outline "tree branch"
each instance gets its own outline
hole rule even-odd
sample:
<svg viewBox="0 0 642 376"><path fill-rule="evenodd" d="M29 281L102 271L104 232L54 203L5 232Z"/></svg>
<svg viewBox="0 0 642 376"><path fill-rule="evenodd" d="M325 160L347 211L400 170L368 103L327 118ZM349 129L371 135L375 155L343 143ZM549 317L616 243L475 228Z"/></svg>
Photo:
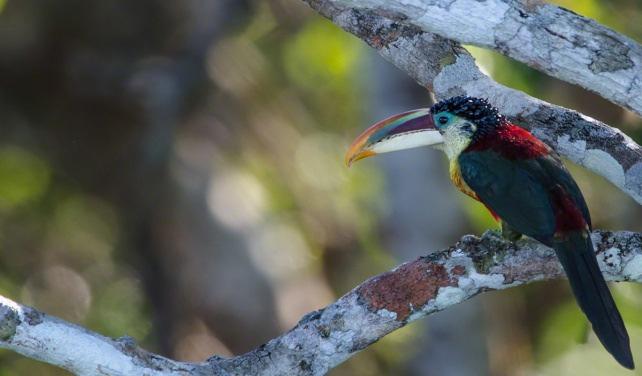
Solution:
<svg viewBox="0 0 642 376"><path fill-rule="evenodd" d="M339 7L374 11L381 15L389 16L393 14L405 24L461 43L475 45L494 50L562 80L579 85L600 95L604 98L642 115L642 47L635 41L591 20L566 9L540 1L496 0L479 1L470 0L339 0L335 1L313 1L318 4L327 3L340 4Z"/></svg>
<svg viewBox="0 0 642 376"><path fill-rule="evenodd" d="M575 111L553 105L497 83L480 71L471 55L458 43L421 30L418 26L407 25L407 17L399 13L394 0L386 7L377 7L378 0L349 1L337 0L304 0L312 7L341 27L365 41L385 58L412 77L420 84L433 92L438 99L464 94L486 98L512 120L528 129L564 156L604 177L642 205L642 148L619 130ZM368 6L373 9L355 9L345 4L358 4L363 7ZM636 90L637 95L642 98L641 90Z"/></svg>
<svg viewBox="0 0 642 376"><path fill-rule="evenodd" d="M0 347L12 350L33 359L49 363L80 375L182 375L193 374L194 367L158 356L137 348L131 339L127 337L117 340L113 340L75 325L14 302L4 297L0 297Z"/></svg>
<svg viewBox="0 0 642 376"><path fill-rule="evenodd" d="M552 250L533 240L523 240L511 244L490 230L480 238L468 234L451 248L422 257L366 281L326 308L308 314L290 331L250 352L233 358L213 357L203 363L184 363L171 360L138 348L130 337L113 340L4 298L0 299L0 347L7 348L32 358L56 365L80 375L295 375L321 375L389 333L415 320L463 301L485 291L506 289L535 281L555 279L564 275ZM595 231L592 236L598 255L598 260L607 280L642 282L642 233Z"/></svg>

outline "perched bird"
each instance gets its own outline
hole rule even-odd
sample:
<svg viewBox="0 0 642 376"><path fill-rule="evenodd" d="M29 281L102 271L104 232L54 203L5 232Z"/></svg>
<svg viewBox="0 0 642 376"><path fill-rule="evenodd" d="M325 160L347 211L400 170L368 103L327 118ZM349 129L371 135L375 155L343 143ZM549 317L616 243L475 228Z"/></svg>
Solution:
<svg viewBox="0 0 642 376"><path fill-rule="evenodd" d="M598 265L590 237L591 223L589 212L581 191L556 152L526 130L511 123L484 99L462 96L457 96L437 103L430 108L410 111L390 117L368 128L351 145L346 156L346 164L377 154L428 145L444 150L450 161L450 178L461 191L484 204L495 218L501 220L503 236L515 241L524 234L554 249L565 271L578 304L586 315L602 344L623 367L634 369L627 331Z"/></svg>

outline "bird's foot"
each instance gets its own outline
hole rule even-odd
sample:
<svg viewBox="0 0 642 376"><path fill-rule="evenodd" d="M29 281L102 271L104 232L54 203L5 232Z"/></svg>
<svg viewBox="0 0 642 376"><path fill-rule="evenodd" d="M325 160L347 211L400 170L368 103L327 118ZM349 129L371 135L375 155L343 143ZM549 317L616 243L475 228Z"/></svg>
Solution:
<svg viewBox="0 0 642 376"><path fill-rule="evenodd" d="M506 223L507 222L502 221L501 224L501 234L503 238L511 242L515 242L521 239L522 235L521 233L515 230Z"/></svg>

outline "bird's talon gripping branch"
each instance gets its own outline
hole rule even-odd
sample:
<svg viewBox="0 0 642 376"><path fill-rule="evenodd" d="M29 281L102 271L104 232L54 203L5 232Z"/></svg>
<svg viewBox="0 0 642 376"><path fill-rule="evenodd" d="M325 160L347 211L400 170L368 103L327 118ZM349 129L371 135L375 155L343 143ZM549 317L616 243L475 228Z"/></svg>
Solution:
<svg viewBox="0 0 642 376"><path fill-rule="evenodd" d="M627 332L599 268L590 237L591 223L589 212L581 192L555 151L524 129L512 124L484 99L460 96L441 101L428 109L415 110L393 116L370 127L357 138L346 155L346 164L377 154L428 145L444 150L450 161L450 176L453 182L462 192L483 203L495 218L502 220L502 239L517 241L523 234L554 249L566 273L579 305L586 315L601 342L620 364L632 370L634 366Z"/></svg>
<svg viewBox="0 0 642 376"><path fill-rule="evenodd" d="M504 221L501 221L501 234L503 238L511 242L515 242L522 238L522 234L511 227Z"/></svg>

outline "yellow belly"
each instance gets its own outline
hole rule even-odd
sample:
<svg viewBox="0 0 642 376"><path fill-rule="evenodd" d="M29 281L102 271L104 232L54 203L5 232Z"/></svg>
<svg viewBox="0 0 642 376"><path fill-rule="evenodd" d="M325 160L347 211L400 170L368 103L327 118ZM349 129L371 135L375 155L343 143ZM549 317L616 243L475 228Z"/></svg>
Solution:
<svg viewBox="0 0 642 376"><path fill-rule="evenodd" d="M500 217L489 207L479 199L475 192L471 189L463 179L460 170L459 165L456 161L451 160L449 168L450 176L453 183L460 191L478 201L485 205L488 210L495 220L499 221Z"/></svg>
<svg viewBox="0 0 642 376"><path fill-rule="evenodd" d="M451 179L454 185L462 192L476 200L479 200L477 196L474 192L466 183L462 178L458 162L455 158L450 161L449 171Z"/></svg>

